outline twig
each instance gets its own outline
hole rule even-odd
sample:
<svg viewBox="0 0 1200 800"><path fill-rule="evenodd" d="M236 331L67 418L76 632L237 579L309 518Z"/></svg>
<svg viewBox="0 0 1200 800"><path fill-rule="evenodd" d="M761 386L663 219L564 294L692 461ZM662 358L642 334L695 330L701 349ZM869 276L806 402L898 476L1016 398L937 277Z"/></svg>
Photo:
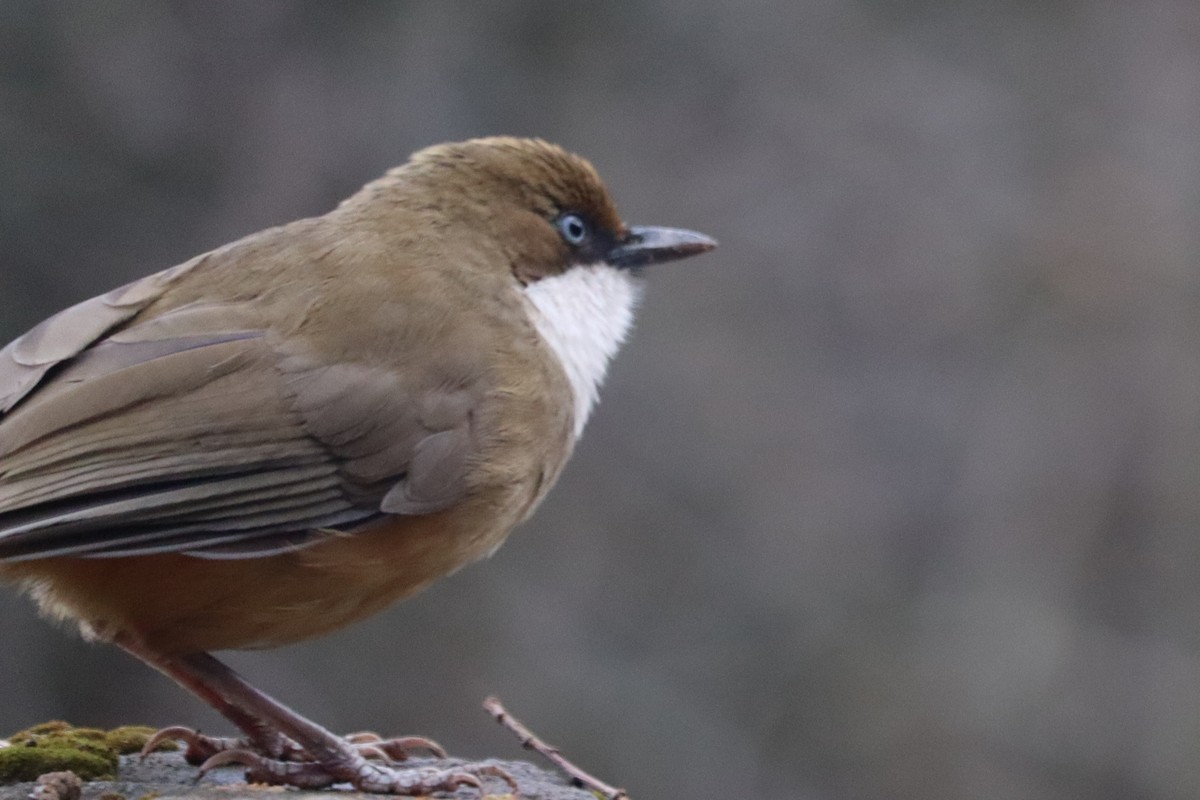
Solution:
<svg viewBox="0 0 1200 800"><path fill-rule="evenodd" d="M551 762L569 776L576 785L584 787L600 794L607 800L631 800L625 790L606 784L573 764L558 749L546 743L530 731L525 725L508 713L499 700L495 696L486 698L483 704L484 709L495 718L498 723L515 734L523 748L535 751Z"/></svg>

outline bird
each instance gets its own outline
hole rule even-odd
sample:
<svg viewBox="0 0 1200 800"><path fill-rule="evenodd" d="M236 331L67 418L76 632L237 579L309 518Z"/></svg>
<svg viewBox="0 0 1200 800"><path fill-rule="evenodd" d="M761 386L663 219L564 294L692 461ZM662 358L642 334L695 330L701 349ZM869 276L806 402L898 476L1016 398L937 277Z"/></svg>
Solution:
<svg viewBox="0 0 1200 800"><path fill-rule="evenodd" d="M85 638L114 644L192 692L238 728L238 738L216 738L176 726L158 734L187 740L193 762L242 764L261 781L314 788L345 782L362 791L414 795L479 785L487 766L409 768L398 760L408 748L437 746L419 737L390 740L338 736L268 696L211 654L215 651L275 647L326 634L380 611L492 552L533 512L559 477L594 407L609 363L629 334L647 267L711 251L716 240L688 229L626 225L598 172L587 160L545 140L498 136L427 146L326 213L255 233L61 311L0 349L0 580L28 594L50 619L73 622Z"/></svg>

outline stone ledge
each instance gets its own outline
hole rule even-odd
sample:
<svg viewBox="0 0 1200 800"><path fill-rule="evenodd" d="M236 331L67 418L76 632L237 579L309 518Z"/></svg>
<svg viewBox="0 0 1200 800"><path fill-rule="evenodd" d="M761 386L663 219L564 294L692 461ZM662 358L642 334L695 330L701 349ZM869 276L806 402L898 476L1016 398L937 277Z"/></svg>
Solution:
<svg viewBox="0 0 1200 800"><path fill-rule="evenodd" d="M147 800L183 798L202 800L265 800L273 794L286 792L288 800L328 800L332 796L343 798L376 798L381 797L335 787L316 791L286 789L279 787L245 784L241 767L216 768L197 783L197 768L186 763L180 753L153 753L143 761L137 755L120 757L117 781L89 781L83 785L82 800ZM509 772L518 782L521 800L596 800L596 795L583 789L568 786L564 778L527 762L487 760ZM0 786L0 800L27 800L34 788L34 783L18 783ZM485 779L483 797L487 800L506 800L512 797L506 784L501 779ZM410 764L451 767L465 763L460 759L412 759ZM477 790L465 788L444 797L477 800L482 796Z"/></svg>

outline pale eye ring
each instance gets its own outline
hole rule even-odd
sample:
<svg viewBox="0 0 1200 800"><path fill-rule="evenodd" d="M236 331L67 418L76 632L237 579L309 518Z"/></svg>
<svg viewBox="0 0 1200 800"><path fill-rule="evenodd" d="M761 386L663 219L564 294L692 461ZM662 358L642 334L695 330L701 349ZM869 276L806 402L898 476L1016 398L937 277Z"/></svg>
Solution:
<svg viewBox="0 0 1200 800"><path fill-rule="evenodd" d="M557 227L564 240L572 246L579 246L588 239L589 229L583 218L576 214L566 214L557 219Z"/></svg>

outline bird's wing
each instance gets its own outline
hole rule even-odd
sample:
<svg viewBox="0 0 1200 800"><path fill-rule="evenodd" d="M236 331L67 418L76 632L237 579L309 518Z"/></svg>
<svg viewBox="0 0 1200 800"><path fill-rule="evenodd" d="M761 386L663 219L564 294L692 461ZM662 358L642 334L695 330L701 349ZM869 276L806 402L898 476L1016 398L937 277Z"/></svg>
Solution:
<svg viewBox="0 0 1200 800"><path fill-rule="evenodd" d="M48 323L50 332L77 319L76 335L52 341L32 332L3 351L24 369L0 370L0 395L17 398L14 409L0 418L0 560L70 556L114 556L177 551L211 557L250 557L307 545L337 526L353 526L384 514L419 514L444 509L464 494L467 462L474 449L471 416L480 393L468 380L445 375L415 379L400 372L351 364L325 365L302 353L286 353L267 331L254 327L252 309L231 304L189 305L104 336L119 321L102 298L70 309Z"/></svg>
<svg viewBox="0 0 1200 800"><path fill-rule="evenodd" d="M143 278L68 308L49 318L0 350L0 415L12 410L43 378L55 366L74 357L101 338L109 331L127 322L160 297L170 283L202 262L205 257L201 256L178 266Z"/></svg>

